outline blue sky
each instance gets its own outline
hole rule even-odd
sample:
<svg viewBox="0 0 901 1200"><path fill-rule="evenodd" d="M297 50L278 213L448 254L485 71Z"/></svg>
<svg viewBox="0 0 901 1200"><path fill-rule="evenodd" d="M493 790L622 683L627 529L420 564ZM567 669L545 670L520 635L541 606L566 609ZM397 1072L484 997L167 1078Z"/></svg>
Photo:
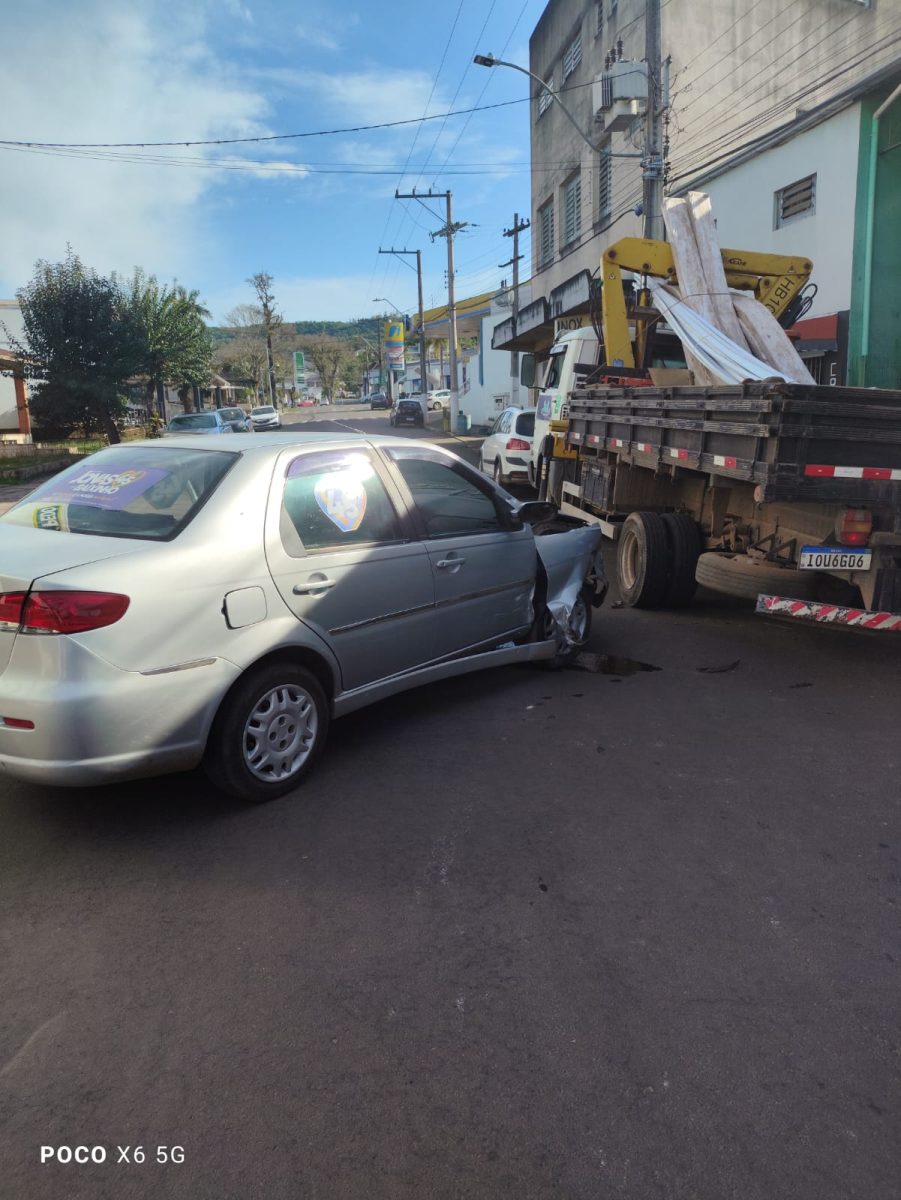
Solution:
<svg viewBox="0 0 901 1200"><path fill-rule="evenodd" d="M446 242L428 237L443 221L443 201L430 202L436 216L417 203L393 200L395 190L452 190L455 220L472 223L457 239L457 290L459 298L497 286L512 247L501 231L529 209L528 81L518 72L472 66L472 53L489 51L527 66L529 39L545 0L453 0L447 5L397 8L381 3L282 2L278 0L186 0L179 4L140 0L31 0L5 12L4 41L17 49L0 74L0 139L44 143L98 143L204 141L357 127L515 101L506 107L381 130L233 145L90 150L4 149L0 152L0 297L9 297L30 277L35 259L60 260L68 243L92 267L129 273L134 266L200 290L217 324L232 306L252 299L245 278L262 269L273 274L278 303L287 319L351 319L385 309L373 299L384 296L403 311L416 308L416 273L396 259L377 255L379 245L423 250L426 306L445 301Z"/></svg>

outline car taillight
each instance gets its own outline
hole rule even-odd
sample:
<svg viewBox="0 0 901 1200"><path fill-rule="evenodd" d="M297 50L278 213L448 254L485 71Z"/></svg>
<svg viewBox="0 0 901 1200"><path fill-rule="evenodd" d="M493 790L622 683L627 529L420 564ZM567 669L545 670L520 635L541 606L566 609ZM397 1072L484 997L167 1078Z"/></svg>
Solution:
<svg viewBox="0 0 901 1200"><path fill-rule="evenodd" d="M22 592L0 593L0 628L16 629L20 626L26 593Z"/></svg>
<svg viewBox="0 0 901 1200"><path fill-rule="evenodd" d="M522 439L513 437L515 438L510 438L506 444L506 448L508 451L513 450L526 451L530 449L530 443Z"/></svg>
<svg viewBox="0 0 901 1200"><path fill-rule="evenodd" d="M14 729L25 730L33 730L35 727L33 721L25 719L9 717L0 717L0 726Z"/></svg>
<svg viewBox="0 0 901 1200"><path fill-rule="evenodd" d="M31 632L61 634L81 633L113 624L123 616L130 604L130 597L121 594L70 590L18 592L0 594L0 627L15 628L25 633Z"/></svg>
<svg viewBox="0 0 901 1200"><path fill-rule="evenodd" d="M848 509L840 512L836 522L836 538L842 545L853 546L859 546L866 545L872 530L872 515L868 510L858 509Z"/></svg>

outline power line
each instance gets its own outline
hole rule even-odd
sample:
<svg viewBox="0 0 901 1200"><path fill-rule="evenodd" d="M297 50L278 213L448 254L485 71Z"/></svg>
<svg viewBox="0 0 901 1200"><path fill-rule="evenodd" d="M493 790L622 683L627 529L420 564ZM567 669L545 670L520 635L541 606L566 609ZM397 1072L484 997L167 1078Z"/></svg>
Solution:
<svg viewBox="0 0 901 1200"><path fill-rule="evenodd" d="M855 58L837 67L829 74L812 80L797 91L731 129L727 130L705 143L697 146L696 139L717 126L715 120L695 131L695 140L686 144L682 155L674 157L672 165L680 171L680 178L697 172L703 164L699 162L693 167L688 166L690 161L714 150L723 149L733 142L739 142L754 130L766 126L780 113L797 106L802 101L857 69L872 54L869 45ZM880 50L889 49L901 40L901 25L890 31L891 36L880 40ZM770 85L764 83L754 91L762 90ZM752 93L741 102L747 105L751 98ZM729 154L742 147L737 144ZM712 161L729 156L725 153Z"/></svg>

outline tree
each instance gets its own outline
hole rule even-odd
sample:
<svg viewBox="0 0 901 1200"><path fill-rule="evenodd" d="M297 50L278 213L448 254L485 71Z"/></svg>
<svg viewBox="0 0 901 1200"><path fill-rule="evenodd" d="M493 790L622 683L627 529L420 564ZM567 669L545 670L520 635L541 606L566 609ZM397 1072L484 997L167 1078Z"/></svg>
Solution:
<svg viewBox="0 0 901 1200"><path fill-rule="evenodd" d="M51 434L66 436L78 429L88 435L103 431L111 443L121 440L115 421L123 415L126 402L123 382L135 373L140 357L140 342L125 299L115 280L104 278L83 264L70 246L63 262L52 264L43 260L37 262L32 280L17 292L24 325L25 345L15 347L29 359L29 375L33 381L31 408L36 425Z"/></svg>
<svg viewBox="0 0 901 1200"><path fill-rule="evenodd" d="M275 300L272 291L273 277L266 272L259 272L247 280L257 294L258 306L262 314L262 323L265 331L268 361L270 402L276 406L276 382L272 343L272 334L282 325L282 319L275 309Z"/></svg>
<svg viewBox="0 0 901 1200"><path fill-rule="evenodd" d="M265 342L249 334L242 334L219 347L215 354L214 360L217 366L221 367L226 375L230 376L236 381L249 381L253 388L255 401L265 387L268 373L268 360Z"/></svg>
<svg viewBox="0 0 901 1200"><path fill-rule="evenodd" d="M147 405L150 410L159 385L175 384L186 411L193 410L193 388L209 384L212 360L212 347L209 332L203 319L210 315L199 301L197 291L188 291L180 285L161 286L153 275L147 276L137 268L127 288L127 302L140 347L139 373L146 376Z"/></svg>
<svg viewBox="0 0 901 1200"><path fill-rule="evenodd" d="M324 396L331 401L334 400L339 386L346 381L347 376L356 369L356 357L351 346L345 341L326 335L301 339L300 347L320 377Z"/></svg>

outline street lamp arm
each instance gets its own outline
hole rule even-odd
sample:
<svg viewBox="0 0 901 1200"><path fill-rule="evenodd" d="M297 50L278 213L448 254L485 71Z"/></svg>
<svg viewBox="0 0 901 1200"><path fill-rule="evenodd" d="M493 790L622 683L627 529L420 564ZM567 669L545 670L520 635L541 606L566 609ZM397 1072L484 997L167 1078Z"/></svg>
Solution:
<svg viewBox="0 0 901 1200"><path fill-rule="evenodd" d="M405 314L400 310L389 300L383 297L376 298L373 298L373 302L387 303L399 316L403 317Z"/></svg>
<svg viewBox="0 0 901 1200"><path fill-rule="evenodd" d="M527 69L514 63L498 59L491 55L475 55L473 60L475 64L487 67L504 66L520 72L539 83L558 104L583 141L587 144L592 151L597 152L597 148L585 134L579 124L550 85L538 76Z"/></svg>

